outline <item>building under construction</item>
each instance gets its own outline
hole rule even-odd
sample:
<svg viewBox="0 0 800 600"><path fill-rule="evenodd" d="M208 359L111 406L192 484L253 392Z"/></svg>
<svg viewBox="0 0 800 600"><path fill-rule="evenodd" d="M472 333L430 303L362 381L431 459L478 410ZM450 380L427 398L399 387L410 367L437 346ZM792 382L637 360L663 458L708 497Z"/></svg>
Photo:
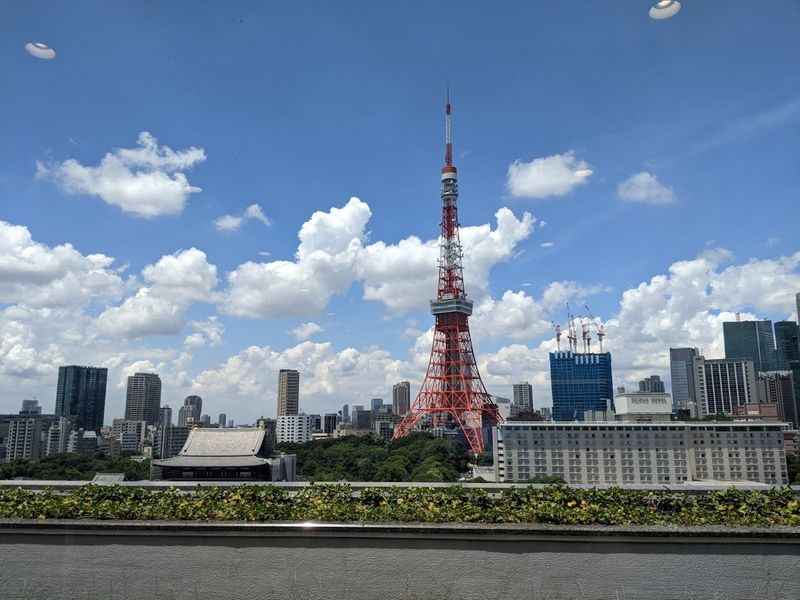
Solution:
<svg viewBox="0 0 800 600"><path fill-rule="evenodd" d="M554 324L558 350L549 354L552 401L554 421L584 421L584 412L613 410L613 386L611 353L603 351L603 342L605 335L604 325L594 317L586 305L586 316L577 317L571 313L567 304L568 320L568 350L562 352L561 343L562 331L560 325ZM599 352L592 352L592 332L596 335L599 345Z"/></svg>

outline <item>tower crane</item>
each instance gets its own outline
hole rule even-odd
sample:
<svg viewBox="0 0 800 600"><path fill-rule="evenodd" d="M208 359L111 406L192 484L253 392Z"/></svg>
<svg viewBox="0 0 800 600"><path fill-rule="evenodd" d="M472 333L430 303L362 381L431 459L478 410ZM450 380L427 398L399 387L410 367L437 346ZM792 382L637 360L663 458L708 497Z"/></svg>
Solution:
<svg viewBox="0 0 800 600"><path fill-rule="evenodd" d="M591 310L587 304L585 304L584 307L591 322L595 327L600 349L600 353L604 352L603 351L603 340L606 334L605 332L603 323L592 314Z"/></svg>

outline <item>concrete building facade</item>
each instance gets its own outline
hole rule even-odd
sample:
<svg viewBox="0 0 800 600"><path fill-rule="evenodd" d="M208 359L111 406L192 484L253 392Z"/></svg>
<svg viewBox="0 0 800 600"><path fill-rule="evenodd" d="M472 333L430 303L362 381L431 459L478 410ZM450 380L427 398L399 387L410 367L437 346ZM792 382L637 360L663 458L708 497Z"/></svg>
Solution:
<svg viewBox="0 0 800 600"><path fill-rule="evenodd" d="M297 415L282 415L277 418L276 429L276 440L278 444L283 443L305 443L311 440L311 420L309 415L303 414Z"/></svg>
<svg viewBox="0 0 800 600"><path fill-rule="evenodd" d="M788 483L782 424L745 423L680 422L641 424L601 423L565 423L517 422L498 425L494 430L494 463L498 482L526 481L541 476L556 476L571 484L673 484L696 480L750 481L778 485Z"/></svg>
<svg viewBox="0 0 800 600"><path fill-rule="evenodd" d="M526 381L513 384L513 404L520 410L533 411L533 389L531 384Z"/></svg>
<svg viewBox="0 0 800 600"><path fill-rule="evenodd" d="M698 417L719 414L732 414L734 407L758 402L758 396L756 384L756 372L753 361L745 359L706 359L702 356L697 356L694 361L695 393L698 406Z"/></svg>
<svg viewBox="0 0 800 600"><path fill-rule="evenodd" d="M125 419L132 421L144 421L149 425L157 425L160 417L161 393L161 379L156 373L137 373L127 378L127 385Z"/></svg>
<svg viewBox="0 0 800 600"><path fill-rule="evenodd" d="M402 381L393 385L392 394L392 410L395 415L404 416L409 412L411 404L411 396L410 381Z"/></svg>
<svg viewBox="0 0 800 600"><path fill-rule="evenodd" d="M696 357L701 356L698 348L670 348L670 374L673 409L676 413L682 411L693 417L698 417L699 411L696 397L695 368L694 362Z"/></svg>
<svg viewBox="0 0 800 600"><path fill-rule="evenodd" d="M299 414L299 381L300 375L297 370L285 369L280 369L279 374L277 408L277 417Z"/></svg>

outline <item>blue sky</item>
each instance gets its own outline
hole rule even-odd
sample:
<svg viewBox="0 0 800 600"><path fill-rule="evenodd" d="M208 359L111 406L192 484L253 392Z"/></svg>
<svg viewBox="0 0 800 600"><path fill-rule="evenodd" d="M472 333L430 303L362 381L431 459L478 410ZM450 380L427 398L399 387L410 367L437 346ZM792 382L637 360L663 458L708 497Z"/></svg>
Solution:
<svg viewBox="0 0 800 600"><path fill-rule="evenodd" d="M797 244L800 120L800 4L793 1L713 3L687 0L677 18L657 23L647 17L648 2L450 3L243 3L225 7L211 3L82 3L6 7L0 27L2 141L0 145L0 219L7 224L0 275L0 411L15 410L23 397L36 394L47 410L54 403L54 369L61 361L108 365L113 373L106 419L122 414L121 378L132 368L157 369L165 379L165 402L175 407L189 390L202 394L210 409L245 421L274 412L274 373L293 360L304 368L303 406L314 412L389 394L392 380L422 376L430 317L425 308L435 274L423 246L392 248L411 236L433 241L439 220L438 172L442 159L442 102L446 81L453 88L462 226L491 226L474 232L475 244L508 246L474 260L484 271L469 290L480 304L473 331L489 390L506 396L514 379L532 379L538 404L549 403L546 353L552 346L549 320L564 321L563 299L590 306L609 326L618 383L666 369L666 347L691 343L719 353L721 322L734 313L778 319L791 317L793 292L799 291ZM309 305L276 284L274 266L254 267L246 282L234 285L227 277L247 263L298 262L298 233L305 222L324 263L295 269L319 282ZM120 168L152 179L152 190L130 189L110 171L96 171L106 154L134 148L142 131L156 138L146 162L129 160ZM237 231L217 231L216 218L240 215L256 203L271 224L245 218ZM23 50L28 41L44 41L58 51L53 61L37 60ZM511 233L499 231L495 213L506 206L514 214ZM179 211L158 204L183 185L203 191L177 193ZM306 322L322 329L306 341L290 332ZM137 214L136 202L157 206L148 218ZM166 145L184 161L164 162ZM99 254L115 259L101 266L87 257ZM345 251L343 229L359 246ZM52 284L71 298L52 300ZM394 294L415 297L397 308ZM216 333L185 341L204 327ZM508 170L518 160L516 185ZM75 256L58 249L71 243ZM120 209L120 193L132 203Z"/></svg>

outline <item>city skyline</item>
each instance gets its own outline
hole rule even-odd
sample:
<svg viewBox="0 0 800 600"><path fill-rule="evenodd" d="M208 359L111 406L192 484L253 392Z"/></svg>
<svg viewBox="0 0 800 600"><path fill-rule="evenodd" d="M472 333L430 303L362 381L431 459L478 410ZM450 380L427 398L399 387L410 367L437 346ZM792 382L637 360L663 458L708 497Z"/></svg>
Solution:
<svg viewBox="0 0 800 600"><path fill-rule="evenodd" d="M105 421L124 414L125 382L135 372L158 372L163 381L162 403L177 407L186 395L198 394L239 423L276 413L278 368L298 368L302 410L317 414L391 393L391 385L407 379L418 390L430 347L428 301L434 296L442 99L446 77L452 82L456 104L466 288L476 305L471 324L480 371L490 393L509 397L515 381L531 381L537 406L550 405L548 354L556 349L550 321L565 323L564 301L587 302L606 325L605 349L614 355L614 382L630 386L653 373L669 382L669 347L699 347L709 359L724 357L722 321L794 318L800 259L792 224L798 221L796 165L779 150L800 121L799 76L778 58L797 54L798 42L768 8L748 20L733 11L721 16L698 3L691 17L654 25L644 15L614 13L598 3L591 6L572 53L553 52L562 42L558 30L532 32L521 24L574 18L568 6L522 7L523 18L499 21L468 5L454 23L487 43L446 49L465 53L447 69L426 66L445 51L429 34L441 11L400 12L388 21L377 7L364 11L365 31L296 12L270 16L264 6L218 30L213 15L203 14L184 32L169 23L181 9L168 7L153 19L170 34L139 44L143 16L119 6L56 8L46 14L24 6L13 7L17 31L2 41L2 67L22 96L0 102L14 118L8 134L20 143L1 148L0 195L0 246L11 267L0 266L0 411L13 411L24 397L38 396L46 408L52 406L59 365L86 364L108 369ZM307 50L282 62L271 59L289 32L302 32L311 39ZM720 64L758 60L766 67L735 82L717 78ZM343 83L322 78L303 61L323 53L336 73L345 63L353 68ZM621 65L604 82L583 75L586 55ZM22 50L31 35L58 49L56 60L39 62ZM101 16L106 24L92 39L108 52L94 52L80 42L83 24ZM737 42L771 19L771 35L751 49ZM674 89L692 89L691 101L668 123ZM149 178L164 194L127 193L135 176ZM652 47L670 47L670 70L652 68ZM227 84L211 90L199 65L211 65ZM124 73L111 94L95 73ZM379 24L388 35L377 41L364 32ZM233 96L240 110L216 119ZM418 50L392 35L407 30ZM290 73L297 86L271 85ZM530 69L532 57L548 57L540 68ZM524 68L533 79L522 83L515 75ZM632 71L640 78L634 87L625 76Z"/></svg>

